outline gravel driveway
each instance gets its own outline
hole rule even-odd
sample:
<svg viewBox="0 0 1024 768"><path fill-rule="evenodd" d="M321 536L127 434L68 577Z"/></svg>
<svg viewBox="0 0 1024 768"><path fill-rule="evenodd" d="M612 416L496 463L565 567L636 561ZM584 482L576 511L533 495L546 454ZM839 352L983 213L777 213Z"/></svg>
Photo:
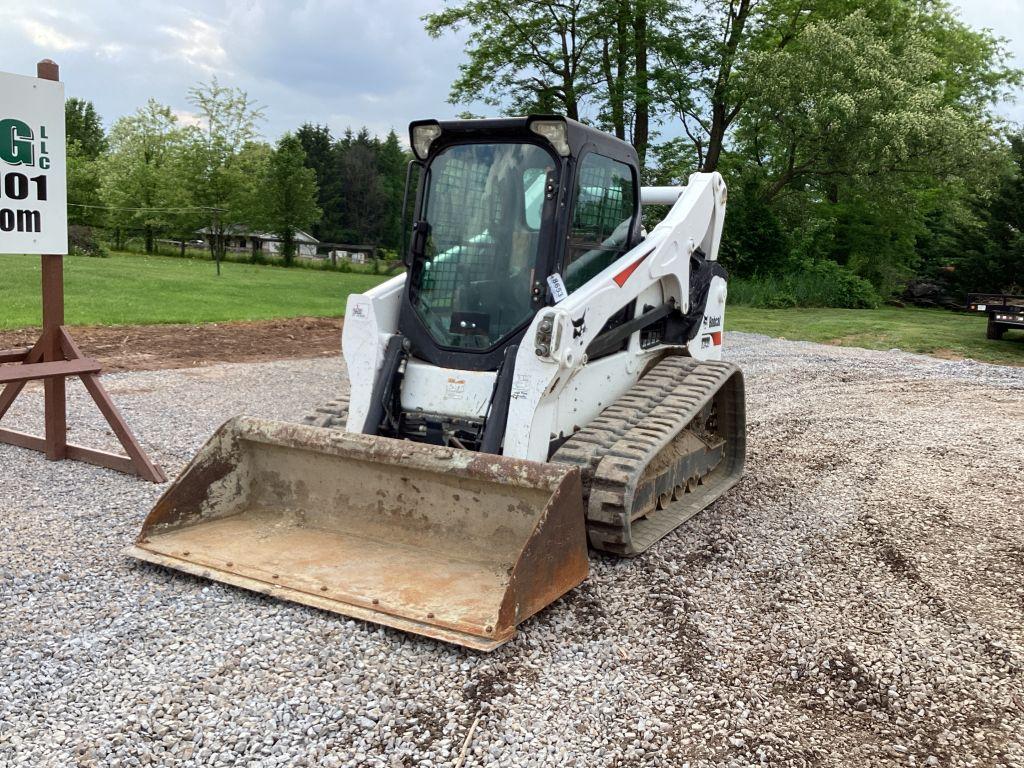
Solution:
<svg viewBox="0 0 1024 768"><path fill-rule="evenodd" d="M0 766L454 765L475 722L464 765L551 766L729 766L1024 765L1024 370L911 355L829 347L736 333L729 336L728 356L743 365L747 377L750 451L747 477L736 490L645 555L629 561L593 556L591 580L523 626L515 640L491 655L478 654L133 562L122 554L161 489L86 465L49 463L33 453L0 445ZM334 392L342 375L337 360L317 359L111 375L105 380L143 442L170 473L176 473L220 422L238 412L293 420ZM75 441L114 448L79 386L72 387ZM5 424L34 429L41 420L40 389L24 394Z"/></svg>

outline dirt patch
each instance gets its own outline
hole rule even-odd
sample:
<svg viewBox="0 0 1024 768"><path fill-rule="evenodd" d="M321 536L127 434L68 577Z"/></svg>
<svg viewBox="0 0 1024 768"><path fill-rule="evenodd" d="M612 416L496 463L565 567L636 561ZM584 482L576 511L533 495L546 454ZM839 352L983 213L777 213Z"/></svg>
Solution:
<svg viewBox="0 0 1024 768"><path fill-rule="evenodd" d="M340 354L341 318L297 318L247 322L231 322L194 325L98 326L78 326L68 328L84 355L100 360L106 372L184 368L224 362L258 362L278 359L332 356ZM39 334L38 327L0 332L0 350L33 345Z"/></svg>

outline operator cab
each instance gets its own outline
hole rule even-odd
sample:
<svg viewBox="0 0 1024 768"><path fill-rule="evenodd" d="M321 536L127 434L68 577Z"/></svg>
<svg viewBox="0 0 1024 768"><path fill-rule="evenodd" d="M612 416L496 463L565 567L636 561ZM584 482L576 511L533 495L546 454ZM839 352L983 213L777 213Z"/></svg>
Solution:
<svg viewBox="0 0 1024 768"><path fill-rule="evenodd" d="M554 302L549 275L570 294L632 247L641 239L638 164L636 152L629 144L572 120L545 115L502 119L412 122L409 140L416 158L410 166L410 178L419 169L412 236L405 262L409 271L398 327L414 356L445 368L482 371L499 369L508 349L519 342L538 310Z"/></svg>

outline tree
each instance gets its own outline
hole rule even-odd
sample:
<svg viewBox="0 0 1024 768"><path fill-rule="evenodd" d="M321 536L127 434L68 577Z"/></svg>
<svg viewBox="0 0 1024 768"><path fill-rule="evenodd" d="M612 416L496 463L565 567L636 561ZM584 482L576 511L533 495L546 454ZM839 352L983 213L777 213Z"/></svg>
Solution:
<svg viewBox="0 0 1024 768"><path fill-rule="evenodd" d="M347 136L337 146L339 175L339 235L344 242L379 242L382 235L387 201L387 194L378 170L377 157L377 143L364 127L355 137Z"/></svg>
<svg viewBox="0 0 1024 768"><path fill-rule="evenodd" d="M839 20L820 21L809 25L786 50L752 55L748 63L747 88L759 94L747 102L739 138L759 166L769 168L774 179L767 193L770 199L795 182L816 181L828 187L822 191L835 203L836 188L842 179L867 175L877 179L911 173L932 177L970 171L994 130L973 101L963 104L935 85L950 74L945 62L933 52L928 40L916 30L898 36L881 27L860 11Z"/></svg>
<svg viewBox="0 0 1024 768"><path fill-rule="evenodd" d="M170 109L152 99L133 115L121 118L112 127L109 138L110 152L100 162L100 195L105 206L110 207L109 221L120 234L124 229L142 231L147 254L154 252L156 232L168 226L171 221L172 209L188 204L177 164L186 136Z"/></svg>
<svg viewBox="0 0 1024 768"><path fill-rule="evenodd" d="M976 292L996 292L1019 293L1024 291L1024 132L1019 129L1009 136L998 180L987 189L961 196L956 200L957 204L935 209L928 218L924 234L919 238L918 247L924 263L922 273L925 278L946 285L959 293Z"/></svg>
<svg viewBox="0 0 1024 768"><path fill-rule="evenodd" d="M66 151L67 169L68 224L87 226L98 220L103 202L100 193L101 162L89 158L77 140L70 140L67 145Z"/></svg>
<svg viewBox="0 0 1024 768"><path fill-rule="evenodd" d="M950 195L930 192L986 183L994 171L995 130L985 109L991 96L983 96L989 77L977 78L974 88L965 82L971 69L985 71L999 80L991 38L984 33L967 33L954 17L888 14L877 22L864 10L840 18L808 23L784 48L749 53L739 83L748 95L738 121L736 152L763 172L765 200L775 201L795 231L813 227L820 254L842 263L886 293L917 267L917 238L923 235L930 209L948 202ZM957 40L955 65L944 56L942 41L951 31ZM973 55L964 49L973 38Z"/></svg>
<svg viewBox="0 0 1024 768"><path fill-rule="evenodd" d="M410 158L393 129L383 140L372 135L365 127L356 132L349 128L336 140L327 127L304 124L294 133L306 153L306 166L315 172L318 191L318 204L322 212L321 218L313 224L313 234L323 241L380 245L396 251L401 245L401 209L405 186L406 167Z"/></svg>
<svg viewBox="0 0 1024 768"><path fill-rule="evenodd" d="M619 138L631 142L637 151L641 168L645 168L653 121L663 103L652 91L653 73L650 62L670 38L663 21L672 15L672 0L597 0L593 22L600 55L600 85L597 90L599 106L598 119L600 124Z"/></svg>
<svg viewBox="0 0 1024 768"><path fill-rule="evenodd" d="M680 35L664 37L656 80L692 146L698 168L705 172L717 169L729 125L739 112L741 100L735 93L733 75L737 61L749 37L754 0L739 0L732 2L706 0L692 8L673 8L671 26L678 28Z"/></svg>
<svg viewBox="0 0 1024 768"><path fill-rule="evenodd" d="M227 154L237 153L248 143L258 139L258 125L264 118L264 108L249 97L248 93L241 89L221 85L214 76L209 83L199 83L188 90L188 101L197 111L201 120L204 134L208 142L216 145Z"/></svg>
<svg viewBox="0 0 1024 768"><path fill-rule="evenodd" d="M495 0L465 0L457 5L424 17L428 33L435 37L467 26L471 30L468 49L469 61L460 67L460 76L453 85L449 99L454 103L480 101L512 113L555 112L577 120L584 119L588 100L595 103L598 121L620 138L633 142L643 163L649 142L651 115L657 103L651 94L649 61L657 29L656 21L668 12L669 0L531 0L517 5Z"/></svg>
<svg viewBox="0 0 1024 768"><path fill-rule="evenodd" d="M446 31L470 27L468 62L462 65L449 97L455 104L480 100L511 112L556 111L578 120L585 115L584 102L592 101L600 125L633 144L643 167L654 130L653 122L661 116L674 116L693 144L698 166L706 172L717 168L729 129L741 109L744 97L734 85L736 70L749 48L771 41L782 47L808 14L799 0L704 0L694 3L683 0L535 0L514 6L495 0L464 0L455 6L425 17L428 32L435 37Z"/></svg>
<svg viewBox="0 0 1024 768"><path fill-rule="evenodd" d="M188 99L199 115L202 126L189 130L188 144L181 173L186 182L194 206L204 209L205 226L209 227L211 245L216 257L223 258L226 247L225 234L232 226L247 223L240 216L245 208L237 203L254 179L243 176L236 167L236 160L245 147L256 141L264 112L243 90L221 85L215 77L208 83L201 83L190 89Z"/></svg>
<svg viewBox="0 0 1024 768"><path fill-rule="evenodd" d="M976 275L972 281L971 290L986 289L1020 293L1024 288L1024 130L1018 128L1016 133L1010 137L1009 161L991 199L985 207L981 217L984 222L988 237L994 247L986 271Z"/></svg>
<svg viewBox="0 0 1024 768"><path fill-rule="evenodd" d="M282 253L286 265L291 265L296 251L295 238L297 231L308 227L321 216L322 212L317 205L317 189L315 172L306 166L306 155L298 138L292 134L285 134L279 141L270 159L260 186L260 194L262 217L261 224L282 240Z"/></svg>
<svg viewBox="0 0 1024 768"><path fill-rule="evenodd" d="M100 197L100 169L97 161L107 149L107 141L101 120L92 102L72 97L65 104L68 199L69 206L68 213L69 223L77 225L91 225L98 218L102 201Z"/></svg>
<svg viewBox="0 0 1024 768"><path fill-rule="evenodd" d="M274 148L265 142L249 142L235 156L224 175L230 186L230 192L225 203L228 207L221 216L226 226L239 226L249 230L265 227L268 217L265 209L266 199L263 188L274 153ZM258 252L256 240L253 239L250 259L254 264L262 260L262 254Z"/></svg>
<svg viewBox="0 0 1024 768"><path fill-rule="evenodd" d="M762 194L763 183L754 170L742 176L729 189L728 214L725 222L719 259L731 273L740 276L783 273L791 269L789 242L777 215Z"/></svg>
<svg viewBox="0 0 1024 768"><path fill-rule="evenodd" d="M324 213L323 217L313 224L312 234L319 239L325 239L332 228L333 221L325 220L336 207L338 187L338 172L333 138L328 127L306 123L297 130L295 135L301 144L306 156L306 166L315 172L318 190L318 205Z"/></svg>
<svg viewBox="0 0 1024 768"><path fill-rule="evenodd" d="M468 62L460 66L460 76L452 86L451 101L455 104L480 100L493 106L507 105L515 112L560 112L573 119L580 119L582 102L596 87L594 4L588 0L529 0L515 4L497 0L467 0L457 5L424 17L427 32L435 38L447 31L469 26Z"/></svg>
<svg viewBox="0 0 1024 768"><path fill-rule="evenodd" d="M377 157L377 170L381 178L384 202L380 241L384 246L398 252L402 244L402 207L405 190L406 170L410 158L401 147L397 134L392 128L383 142L380 142Z"/></svg>
<svg viewBox="0 0 1024 768"><path fill-rule="evenodd" d="M647 177L661 183L682 183L692 171L722 171L735 191L722 254L742 271L811 269L816 275L868 280L884 294L916 268L928 249L934 254L986 228L991 213L984 190L995 186L1005 153L992 107L1021 82L1021 73L1009 67L1005 41L965 25L947 0L529 0L513 6L493 0L456 0L443 11L424 17L430 34L468 30L467 58L449 95L453 102L481 101L509 112L548 110L593 121L636 146ZM824 258L838 263L842 273L816 263Z"/></svg>
<svg viewBox="0 0 1024 768"><path fill-rule="evenodd" d="M66 137L68 145L78 143L78 156L86 160L95 160L107 150L107 142L101 119L97 113L92 102L75 97L70 97L65 104Z"/></svg>
<svg viewBox="0 0 1024 768"><path fill-rule="evenodd" d="M223 259L226 251L228 233L238 226L249 230L260 226L262 204L258 189L270 160L272 149L266 142L251 141L230 155L218 155L211 147L207 138L193 127L186 131L177 160L176 176L183 189L183 196L187 201L187 207L171 219L171 226L183 241L195 236L196 231L206 230L214 259Z"/></svg>

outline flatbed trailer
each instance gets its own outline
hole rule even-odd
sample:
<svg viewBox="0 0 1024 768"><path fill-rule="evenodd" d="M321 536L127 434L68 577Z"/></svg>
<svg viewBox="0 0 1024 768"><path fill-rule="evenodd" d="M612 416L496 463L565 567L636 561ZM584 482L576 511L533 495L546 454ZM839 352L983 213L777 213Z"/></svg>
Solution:
<svg viewBox="0 0 1024 768"><path fill-rule="evenodd" d="M988 314L987 338L997 340L1002 338L1006 330L1013 328L1024 330L1024 295L973 293L967 295L967 308L972 311Z"/></svg>

